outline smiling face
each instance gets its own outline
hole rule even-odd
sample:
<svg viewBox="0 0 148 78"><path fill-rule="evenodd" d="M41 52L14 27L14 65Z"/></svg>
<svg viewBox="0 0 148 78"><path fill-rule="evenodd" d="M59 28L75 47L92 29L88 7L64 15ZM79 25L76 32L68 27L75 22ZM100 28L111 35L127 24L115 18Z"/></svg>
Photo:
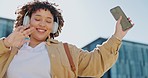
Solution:
<svg viewBox="0 0 148 78"><path fill-rule="evenodd" d="M32 33L30 38L34 39L38 41L45 41L46 39L52 31L54 21L52 20L54 20L53 16L49 10L39 9L41 10L38 10L34 13L32 14L30 22L30 26L35 28L34 32Z"/></svg>

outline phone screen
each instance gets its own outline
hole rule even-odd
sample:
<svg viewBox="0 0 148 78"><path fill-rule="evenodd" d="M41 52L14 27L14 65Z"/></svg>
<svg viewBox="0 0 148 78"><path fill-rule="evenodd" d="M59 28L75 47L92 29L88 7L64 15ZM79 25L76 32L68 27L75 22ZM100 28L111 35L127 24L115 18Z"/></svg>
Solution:
<svg viewBox="0 0 148 78"><path fill-rule="evenodd" d="M121 24L123 32L124 31L125 31L130 28L132 27L132 25L123 11L119 6L112 8L110 11L117 22L117 20L118 20L121 15L122 17Z"/></svg>

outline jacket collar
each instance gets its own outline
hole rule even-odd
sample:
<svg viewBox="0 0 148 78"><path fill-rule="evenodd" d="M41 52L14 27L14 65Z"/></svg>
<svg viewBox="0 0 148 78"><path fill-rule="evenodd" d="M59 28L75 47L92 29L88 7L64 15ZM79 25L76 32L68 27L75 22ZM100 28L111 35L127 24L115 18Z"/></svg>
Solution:
<svg viewBox="0 0 148 78"><path fill-rule="evenodd" d="M47 44L49 45L54 44L58 44L60 42L58 40L52 39L47 39Z"/></svg>
<svg viewBox="0 0 148 78"><path fill-rule="evenodd" d="M47 39L46 44L49 45L54 44L58 44L60 42L58 40L52 39ZM19 49L14 47L12 48L14 52L11 52L11 54L16 54L17 53Z"/></svg>

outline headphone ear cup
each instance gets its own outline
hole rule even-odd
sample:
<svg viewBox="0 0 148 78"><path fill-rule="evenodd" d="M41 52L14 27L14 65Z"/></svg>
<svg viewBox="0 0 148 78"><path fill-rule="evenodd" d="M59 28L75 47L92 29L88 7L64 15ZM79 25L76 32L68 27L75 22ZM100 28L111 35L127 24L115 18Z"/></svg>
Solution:
<svg viewBox="0 0 148 78"><path fill-rule="evenodd" d="M57 22L54 22L54 26L52 30L52 32L53 34L57 32L58 28L58 26L59 26Z"/></svg>
<svg viewBox="0 0 148 78"><path fill-rule="evenodd" d="M23 25L25 26L29 24L30 20L29 16L25 16L23 20Z"/></svg>

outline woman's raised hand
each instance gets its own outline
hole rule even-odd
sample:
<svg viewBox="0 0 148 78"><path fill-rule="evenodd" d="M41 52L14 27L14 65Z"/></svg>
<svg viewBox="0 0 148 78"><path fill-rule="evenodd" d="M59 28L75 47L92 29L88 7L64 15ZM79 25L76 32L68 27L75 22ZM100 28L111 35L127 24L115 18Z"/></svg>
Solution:
<svg viewBox="0 0 148 78"><path fill-rule="evenodd" d="M31 40L27 40L24 38L29 37L29 35L33 32L34 28L35 27L25 26L20 26L18 27L14 30L15 31L11 33L8 37L4 39L4 42L5 46L9 48L10 47L15 47L19 48L25 43L30 41Z"/></svg>
<svg viewBox="0 0 148 78"><path fill-rule="evenodd" d="M115 36L121 40L123 39L123 38L131 28L130 28L125 31L122 30L122 27L120 23L122 19L122 17L121 15L116 24L116 27L114 35ZM130 18L127 19L131 22L132 22L130 19ZM134 25L133 23L132 25Z"/></svg>

